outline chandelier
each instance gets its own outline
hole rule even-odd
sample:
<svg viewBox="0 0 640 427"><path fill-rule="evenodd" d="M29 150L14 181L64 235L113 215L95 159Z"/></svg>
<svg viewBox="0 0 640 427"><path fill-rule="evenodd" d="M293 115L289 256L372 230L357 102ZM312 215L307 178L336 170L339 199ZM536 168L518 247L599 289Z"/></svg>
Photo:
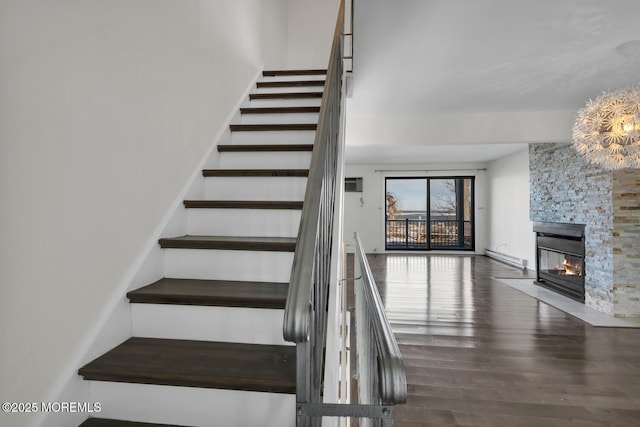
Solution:
<svg viewBox="0 0 640 427"><path fill-rule="evenodd" d="M577 152L583 156L590 162L601 166L606 169L640 168L640 87L632 87L603 93L594 100L589 100L584 108L579 111L573 127L573 145Z"/></svg>

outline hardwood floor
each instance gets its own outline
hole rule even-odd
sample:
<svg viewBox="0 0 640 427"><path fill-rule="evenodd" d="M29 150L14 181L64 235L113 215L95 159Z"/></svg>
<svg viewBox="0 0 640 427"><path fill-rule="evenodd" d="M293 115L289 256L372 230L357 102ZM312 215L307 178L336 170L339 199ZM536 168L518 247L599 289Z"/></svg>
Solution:
<svg viewBox="0 0 640 427"><path fill-rule="evenodd" d="M408 377L408 402L395 409L396 426L605 426L628 427L640 425L640 329L596 328L496 281L493 277L512 278L527 277L522 271L480 256L458 256L411 254L371 254L368 258L404 358Z"/></svg>
<svg viewBox="0 0 640 427"><path fill-rule="evenodd" d="M78 374L89 380L221 389L255 391L275 393L295 393L295 347L291 346L170 339L131 337L120 345L79 369Z"/></svg>

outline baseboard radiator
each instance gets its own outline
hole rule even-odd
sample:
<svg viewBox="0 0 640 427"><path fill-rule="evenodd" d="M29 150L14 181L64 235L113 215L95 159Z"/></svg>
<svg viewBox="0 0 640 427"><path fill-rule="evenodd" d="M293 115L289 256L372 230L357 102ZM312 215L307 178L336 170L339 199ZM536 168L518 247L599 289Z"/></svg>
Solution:
<svg viewBox="0 0 640 427"><path fill-rule="evenodd" d="M527 260L523 259L485 248L485 255L493 259L513 266L518 268L525 269L527 268Z"/></svg>

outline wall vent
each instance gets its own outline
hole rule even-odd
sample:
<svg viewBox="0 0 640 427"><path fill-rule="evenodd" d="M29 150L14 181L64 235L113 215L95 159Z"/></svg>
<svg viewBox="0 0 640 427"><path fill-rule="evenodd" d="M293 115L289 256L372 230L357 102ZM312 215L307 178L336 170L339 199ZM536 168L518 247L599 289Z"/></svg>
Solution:
<svg viewBox="0 0 640 427"><path fill-rule="evenodd" d="M345 179L345 192L362 192L362 186L363 178L358 178L348 177L346 178Z"/></svg>

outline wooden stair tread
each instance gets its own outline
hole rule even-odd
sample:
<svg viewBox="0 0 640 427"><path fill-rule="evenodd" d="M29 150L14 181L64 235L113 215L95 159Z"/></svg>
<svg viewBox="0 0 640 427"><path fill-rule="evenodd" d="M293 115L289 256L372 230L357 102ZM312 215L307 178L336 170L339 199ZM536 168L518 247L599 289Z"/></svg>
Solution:
<svg viewBox="0 0 640 427"><path fill-rule="evenodd" d="M285 305L288 291L288 283L215 280L204 280L173 278L163 278L151 284L127 293L130 303L145 303L214 306L241 307L283 309Z"/></svg>
<svg viewBox="0 0 640 427"><path fill-rule="evenodd" d="M325 80L284 80L282 81L267 81L257 82L256 88L272 88L293 87L316 86L325 86Z"/></svg>
<svg viewBox="0 0 640 427"><path fill-rule="evenodd" d="M79 427L155 427L186 427L184 426L164 424L160 424L141 422L128 421L111 419L99 418L89 418L79 425Z"/></svg>
<svg viewBox="0 0 640 427"><path fill-rule="evenodd" d="M253 391L281 393L295 393L295 346L288 346L165 339L132 337L108 352L83 367L77 372L87 380L138 383L164 385Z"/></svg>
<svg viewBox="0 0 640 427"><path fill-rule="evenodd" d="M321 107L317 106L299 106L297 107L293 106L291 107L246 107L240 108L241 114L278 114L301 113L319 113Z"/></svg>
<svg viewBox="0 0 640 427"><path fill-rule="evenodd" d="M296 245L296 237L248 237L226 236L214 236L186 235L181 237L163 238L159 239L160 246L163 248L188 249L212 249L233 250L266 251L294 252Z"/></svg>
<svg viewBox="0 0 640 427"><path fill-rule="evenodd" d="M226 144L228 145L222 144L217 146L218 152L295 152L305 152L313 150L313 144Z"/></svg>
<svg viewBox="0 0 640 427"><path fill-rule="evenodd" d="M308 169L206 169L202 171L204 177L308 177Z"/></svg>
<svg viewBox="0 0 640 427"><path fill-rule="evenodd" d="M185 208L194 209L202 208L203 209L273 209L296 210L301 210L303 205L303 201L257 201L235 200L185 200L183 203Z"/></svg>
<svg viewBox="0 0 640 427"><path fill-rule="evenodd" d="M316 98L322 98L323 92L284 92L282 93L253 93L249 95L249 100L270 99L293 99Z"/></svg>
<svg viewBox="0 0 640 427"><path fill-rule="evenodd" d="M317 127L317 123L295 123L291 124L231 124L229 129L233 132L248 131L315 131Z"/></svg>
<svg viewBox="0 0 640 427"><path fill-rule="evenodd" d="M325 69L302 69L298 70L263 70L263 76L281 76L302 75L325 75L328 71Z"/></svg>

